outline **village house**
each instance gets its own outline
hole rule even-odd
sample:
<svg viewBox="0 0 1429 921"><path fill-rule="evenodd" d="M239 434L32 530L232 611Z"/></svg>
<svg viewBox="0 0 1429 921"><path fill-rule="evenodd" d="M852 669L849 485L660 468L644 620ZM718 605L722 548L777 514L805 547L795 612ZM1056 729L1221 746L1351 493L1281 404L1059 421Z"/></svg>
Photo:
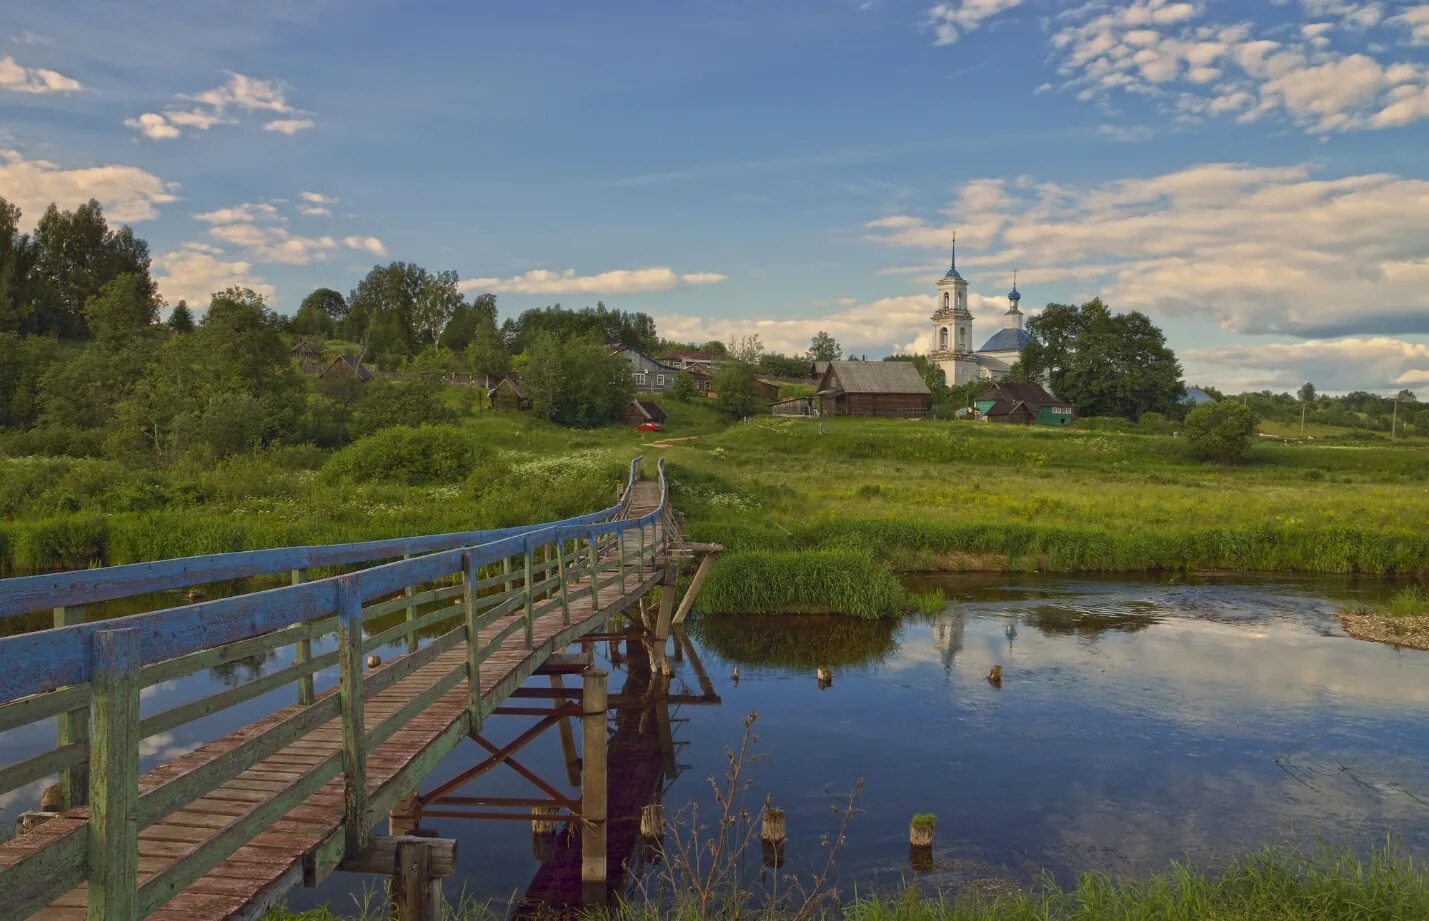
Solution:
<svg viewBox="0 0 1429 921"><path fill-rule="evenodd" d="M632 400L621 413L620 424L630 426L637 426L647 422L662 424L667 420L667 415L659 405L653 401L647 400Z"/></svg>
<svg viewBox="0 0 1429 921"><path fill-rule="evenodd" d="M931 394L926 383L913 364L901 361L837 361L830 363L819 382L820 414L825 416L844 415L923 418L930 412Z"/></svg>
<svg viewBox="0 0 1429 921"><path fill-rule="evenodd" d="M1067 402L1055 397L1039 384L998 381L990 386L973 404L979 419L993 423L1031 425L1067 425L1075 420L1074 408Z"/></svg>
<svg viewBox="0 0 1429 921"><path fill-rule="evenodd" d="M632 347L621 344L611 344L610 350L620 354L627 359L637 392L652 393L669 393L673 388L674 380L680 369L672 365L659 361Z"/></svg>
<svg viewBox="0 0 1429 921"><path fill-rule="evenodd" d="M525 411L531 409L531 401L524 393L519 375L512 374L505 377L487 392L492 410L503 411Z"/></svg>
<svg viewBox="0 0 1429 921"><path fill-rule="evenodd" d="M366 382L373 380L375 376L360 360L345 354L339 356L320 373L319 377L326 378L343 375L350 375L356 377L359 381Z"/></svg>
<svg viewBox="0 0 1429 921"><path fill-rule="evenodd" d="M311 376L319 376L326 370L327 364L323 359L321 343L305 336L297 341L289 352L297 362L301 373Z"/></svg>

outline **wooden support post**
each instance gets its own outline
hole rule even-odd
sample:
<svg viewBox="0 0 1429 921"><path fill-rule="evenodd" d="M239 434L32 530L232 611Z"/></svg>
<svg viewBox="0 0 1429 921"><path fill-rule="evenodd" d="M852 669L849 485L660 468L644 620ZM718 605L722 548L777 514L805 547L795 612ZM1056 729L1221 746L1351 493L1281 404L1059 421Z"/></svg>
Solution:
<svg viewBox="0 0 1429 921"><path fill-rule="evenodd" d="M531 650L534 645L533 566L533 549L529 535L525 538L524 555L524 595L525 645L527 650Z"/></svg>
<svg viewBox="0 0 1429 921"><path fill-rule="evenodd" d="M88 879L86 921L135 921L138 917L138 788L137 777L139 734L139 627L95 632L92 638L89 801L90 811L87 825Z"/></svg>
<svg viewBox="0 0 1429 921"><path fill-rule="evenodd" d="M654 632L654 636L657 662L652 663L660 674L670 674L672 670L667 658L667 646L672 627L672 616L674 609L678 568L673 562L666 562L661 588L661 599Z"/></svg>
<svg viewBox="0 0 1429 921"><path fill-rule="evenodd" d="M362 647L363 641L360 594L355 575L339 579L337 590L338 652L340 675L340 699L343 743L342 762L345 784L345 822L346 852L350 854L365 849L370 839L370 806L366 778Z"/></svg>
<svg viewBox="0 0 1429 921"><path fill-rule="evenodd" d="M417 651L419 647L418 637L416 631L411 631L406 638L406 649L409 654ZM409 602L405 609L406 619L409 623L416 619L417 615L415 606ZM416 585L408 585L404 587L404 596L411 600L416 593ZM412 558L412 554L405 554L403 559L408 560Z"/></svg>
<svg viewBox="0 0 1429 921"><path fill-rule="evenodd" d="M673 624L682 625L691 611L704 582L707 578L712 567L716 553L710 552L703 557L673 619Z"/></svg>
<svg viewBox="0 0 1429 921"><path fill-rule="evenodd" d="M608 673L592 667L583 673L583 741L581 819L582 882L604 885L607 879L607 751Z"/></svg>
<svg viewBox="0 0 1429 921"><path fill-rule="evenodd" d="M469 550L463 552L464 608L466 631L468 707L471 732L479 731L482 725L480 667L482 652L478 624L478 612L476 588L478 570L473 552Z"/></svg>
<svg viewBox="0 0 1429 921"><path fill-rule="evenodd" d="M562 718L558 724L558 728L563 756L566 766L569 783L573 786L580 786L581 779L580 759L577 752L572 724L570 718ZM552 673L549 677L550 685L553 689L564 689L565 685L561 675Z"/></svg>
<svg viewBox="0 0 1429 921"><path fill-rule="evenodd" d="M393 876L390 889L394 908L393 914L395 921L438 921L441 917L442 896L440 879L433 874L431 865L432 861L433 842L425 839L408 839L397 843Z"/></svg>
<svg viewBox="0 0 1429 921"><path fill-rule="evenodd" d="M625 540L625 530L616 531L615 536L617 543L617 554L619 569L619 586L622 596L626 591L626 563Z"/></svg>
<svg viewBox="0 0 1429 921"><path fill-rule="evenodd" d="M61 771L59 782L60 795L59 812L88 803L89 781L89 759ZM86 734L88 715L85 707L59 715L57 719L57 742L61 746L82 741ZM77 606L54 608L53 624L56 628L85 623L84 608Z"/></svg>
<svg viewBox="0 0 1429 921"><path fill-rule="evenodd" d="M315 702L315 690L314 675L308 674L301 677L298 684L299 704L307 707ZM311 639L305 638L297 642L294 660L295 664L301 664L312 660L312 646ZM291 585L298 585L306 581L306 571L302 569L292 569L291 574Z"/></svg>
<svg viewBox="0 0 1429 921"><path fill-rule="evenodd" d="M590 575L590 589L592 604L592 614L599 611L599 571L597 543L593 530L588 532L587 541Z"/></svg>
<svg viewBox="0 0 1429 921"><path fill-rule="evenodd" d="M559 578L559 592L563 618L563 625L569 626L571 622L570 607L568 593L568 579L564 540L559 540L555 543Z"/></svg>
<svg viewBox="0 0 1429 921"><path fill-rule="evenodd" d="M389 811L389 835L395 837L411 835L418 825L420 804L415 792L407 795L398 800Z"/></svg>

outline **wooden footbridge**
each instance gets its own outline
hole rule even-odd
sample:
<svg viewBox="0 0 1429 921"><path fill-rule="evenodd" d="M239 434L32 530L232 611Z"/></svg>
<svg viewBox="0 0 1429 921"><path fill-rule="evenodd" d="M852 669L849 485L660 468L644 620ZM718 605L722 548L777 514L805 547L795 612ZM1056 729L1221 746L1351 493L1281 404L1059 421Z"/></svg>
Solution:
<svg viewBox="0 0 1429 921"><path fill-rule="evenodd" d="M416 917L432 912L431 880L451 870L452 853L423 838L374 836L374 826L411 799L421 779L463 739L477 734L490 716L534 674L583 667L587 775L578 808L586 882L605 881L604 751L606 728L605 674L560 653L663 585L660 608L649 616L660 668L672 623L685 617L716 549L682 542L661 466L655 479L641 479L638 457L617 505L579 518L507 529L350 544L254 551L0 580L0 620L53 609L54 627L0 639L0 733L51 721L58 727L54 747L19 761L0 753L0 796L58 777L40 810L23 816L19 833L0 847L0 917L106 921L253 918L298 883L313 885L335 869L392 871L399 914ZM254 721L140 774L144 743L240 704ZM161 710L164 695L144 691L256 656L275 656L280 667L253 680ZM175 599L187 590L186 604L87 623L83 608L139 595ZM286 584L215 600L196 600L195 586L278 577ZM677 568L701 550L707 555L677 613L674 606ZM401 642L405 653L384 663L369 653ZM335 665L337 684L318 688Z"/></svg>

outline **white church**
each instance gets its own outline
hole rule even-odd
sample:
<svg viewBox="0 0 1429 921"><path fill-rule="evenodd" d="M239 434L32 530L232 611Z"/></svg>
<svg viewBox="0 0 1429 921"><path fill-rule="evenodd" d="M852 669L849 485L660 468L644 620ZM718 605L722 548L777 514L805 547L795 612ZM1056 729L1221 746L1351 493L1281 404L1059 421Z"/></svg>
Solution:
<svg viewBox="0 0 1429 921"><path fill-rule="evenodd" d="M1004 326L975 352L972 348L972 315L967 305L968 283L956 269L956 242L954 237L950 270L938 282L938 307L932 316L934 349L927 356L944 369L947 385L956 386L982 379L999 380L1005 377L1016 362L1028 339L1019 305L1021 295L1016 286L1015 275L1012 289L1008 295L1009 307L1004 316Z"/></svg>

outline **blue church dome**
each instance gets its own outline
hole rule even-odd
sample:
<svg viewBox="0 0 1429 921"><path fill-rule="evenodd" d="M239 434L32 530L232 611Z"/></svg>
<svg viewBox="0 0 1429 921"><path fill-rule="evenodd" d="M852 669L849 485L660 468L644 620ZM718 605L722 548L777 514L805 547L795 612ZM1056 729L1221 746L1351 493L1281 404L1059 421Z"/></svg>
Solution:
<svg viewBox="0 0 1429 921"><path fill-rule="evenodd" d="M1022 296L1014 286L1007 296L1010 302L1019 302Z"/></svg>
<svg viewBox="0 0 1429 921"><path fill-rule="evenodd" d="M992 352L1020 350L1026 345L1029 335L1026 330L1015 328L1004 328L991 337L982 347L979 351L984 352Z"/></svg>

